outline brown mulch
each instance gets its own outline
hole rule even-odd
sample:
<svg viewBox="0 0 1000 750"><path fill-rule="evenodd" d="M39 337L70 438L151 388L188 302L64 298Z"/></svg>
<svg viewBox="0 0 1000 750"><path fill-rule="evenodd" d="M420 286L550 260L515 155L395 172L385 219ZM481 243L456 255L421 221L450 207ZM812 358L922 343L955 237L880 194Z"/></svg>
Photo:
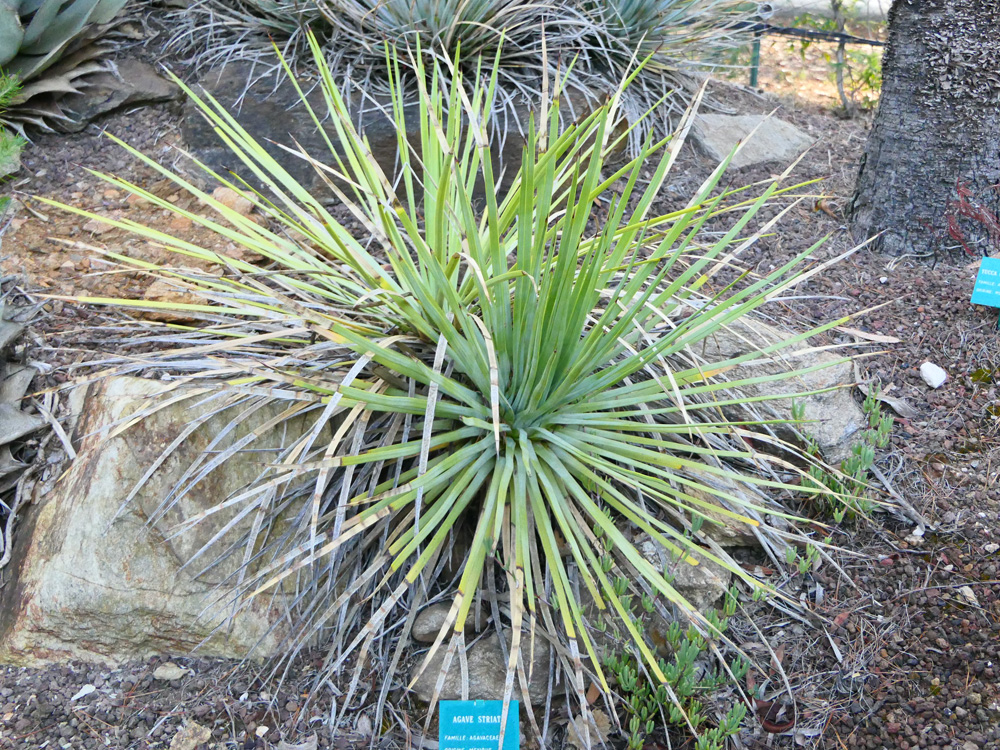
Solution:
<svg viewBox="0 0 1000 750"><path fill-rule="evenodd" d="M889 258L861 250L790 294L780 317L805 323L854 314L849 327L899 342L868 343L860 374L912 408L908 416L897 415L891 445L877 461L889 491L900 494L931 522L918 536L905 514L878 514L874 523L843 523L833 541L863 555L839 559L845 576L827 567L789 583L826 623L825 632L760 609L762 629L774 647L783 644L781 665L796 692L795 727L778 735L755 729L746 738L747 747L888 748L942 750L981 750L1000 747L1000 569L1000 441L1000 399L1000 345L996 311L970 305L976 259L947 253L930 262ZM207 727L213 747L266 748L283 738L299 742L316 732L320 747L345 746L358 716L350 712L334 744L330 723L330 692L304 700L312 685L309 659L280 687L259 681L252 671L227 662L177 658L191 673L167 684L151 677L162 658L111 669L75 664L33 670L0 667L0 748L165 748L185 721ZM767 271L827 234L831 237L818 256L828 258L851 247L843 215L870 118L838 119L828 81L795 77L787 88L766 65L761 80L784 98L730 94L733 109L765 112L782 105L780 115L819 139L794 173L800 179L822 178L826 199L795 208L776 234L759 242L745 262L757 271ZM84 165L119 174L150 188L161 184L153 171L138 165L100 134L105 127L152 156L169 159L169 146L180 144L175 110L166 105L117 115L77 136L40 136L25 154L23 176L13 182L14 190L43 195L91 209L169 226L173 220L86 175ZM135 274L122 277L76 242L143 254L151 250L119 232L93 233L79 219L46 209L41 216L21 211L2 240L3 274L20 273L27 288L60 294L142 294L150 280ZM67 331L85 324L88 313L56 302L42 332L58 365L78 356L61 343ZM690 151L677 167L675 185L685 199L711 165ZM941 389L929 390L918 374L920 363L931 360L950 373ZM780 164L734 173L734 185L768 178ZM852 334L834 334L834 340L854 341ZM795 60L782 59L777 68L792 67ZM87 684L95 690L73 700Z"/></svg>

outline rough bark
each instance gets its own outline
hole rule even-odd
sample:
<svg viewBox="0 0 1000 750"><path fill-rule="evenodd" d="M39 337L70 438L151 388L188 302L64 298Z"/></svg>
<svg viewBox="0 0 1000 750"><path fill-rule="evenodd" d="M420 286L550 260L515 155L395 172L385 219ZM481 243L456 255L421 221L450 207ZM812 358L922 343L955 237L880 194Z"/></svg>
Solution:
<svg viewBox="0 0 1000 750"><path fill-rule="evenodd" d="M958 250L977 255L1000 249L1000 225L993 223L1000 212L1000 66L1000 4L995 0L895 0L889 14L889 41L883 61L883 86L879 106L862 161L849 213L856 240L883 233L876 243L886 253L929 255Z"/></svg>

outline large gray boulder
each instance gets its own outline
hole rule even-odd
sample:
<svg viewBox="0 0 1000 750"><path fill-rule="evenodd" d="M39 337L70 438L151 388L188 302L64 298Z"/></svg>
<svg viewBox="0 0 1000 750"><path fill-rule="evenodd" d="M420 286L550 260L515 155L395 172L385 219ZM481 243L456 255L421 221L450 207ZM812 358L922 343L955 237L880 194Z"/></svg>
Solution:
<svg viewBox="0 0 1000 750"><path fill-rule="evenodd" d="M259 474L274 452L263 451L304 432L305 420L289 422L285 439L268 433L254 446L258 451L237 454L222 471L213 472L166 515L151 526L146 523L171 487L233 414L226 410L195 431L147 482L131 505L119 514L123 499L144 473L193 418L218 405L173 404L109 440L110 427L150 403L164 388L160 382L119 376L89 386L74 432L79 453L51 492L23 511L9 572L14 575L0 590L0 662L30 666L69 658L111 663L158 654L185 654L198 647L200 655L228 657L265 656L274 653L283 633L280 627L272 630L284 612L281 600L263 597L225 628L226 609L210 606L214 585L234 569L235 562L196 580L180 566L233 517L224 511L194 530L169 539L170 528L231 494ZM240 425L226 440L234 441L279 412L265 406ZM245 527L238 526L221 542L232 541Z"/></svg>
<svg viewBox="0 0 1000 750"><path fill-rule="evenodd" d="M321 200L339 202L311 163L285 150L301 146L310 157L336 169L327 138L339 149L339 141L334 126L327 121L321 131L303 105L296 90L280 72L261 74L248 62L231 62L221 68L208 71L199 80L200 87L232 112L243 128L300 184ZM367 138L373 159L388 176L394 174L398 163L398 144L390 97L356 91L347 99L354 127ZM527 103L519 100L494 117L491 144L495 172L502 192L508 188L519 166L531 109ZM194 103L185 103L182 132L187 150L221 175L233 170L255 185L255 179L222 141ZM571 121L590 113L603 100L599 94L572 89L564 95L560 111ZM328 111L321 89L314 80L301 80L301 86L310 105L322 120ZM421 125L418 103L405 107L406 141L418 149ZM483 197L480 187L475 197Z"/></svg>

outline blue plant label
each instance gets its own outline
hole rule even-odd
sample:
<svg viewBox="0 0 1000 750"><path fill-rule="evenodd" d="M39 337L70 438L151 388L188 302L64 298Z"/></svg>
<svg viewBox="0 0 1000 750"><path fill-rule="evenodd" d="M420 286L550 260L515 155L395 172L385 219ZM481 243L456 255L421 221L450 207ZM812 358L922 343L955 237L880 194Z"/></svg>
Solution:
<svg viewBox="0 0 1000 750"><path fill-rule="evenodd" d="M503 707L503 700L477 700L475 701L441 701L439 719L439 750L519 750L520 733L519 722L519 701L510 700L502 748L500 744L500 729Z"/></svg>
<svg viewBox="0 0 1000 750"><path fill-rule="evenodd" d="M1000 308L1000 258L991 258L987 257L982 260L976 280L971 302L977 304Z"/></svg>

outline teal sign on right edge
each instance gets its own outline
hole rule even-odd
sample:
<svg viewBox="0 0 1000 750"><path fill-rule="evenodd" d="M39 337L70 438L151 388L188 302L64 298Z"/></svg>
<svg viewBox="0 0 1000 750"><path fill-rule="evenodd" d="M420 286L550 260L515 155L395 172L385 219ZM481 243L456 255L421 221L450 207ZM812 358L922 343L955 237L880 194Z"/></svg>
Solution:
<svg viewBox="0 0 1000 750"><path fill-rule="evenodd" d="M973 304L983 305L1000 308L1000 258L994 258L984 257L981 263L971 300Z"/></svg>
<svg viewBox="0 0 1000 750"><path fill-rule="evenodd" d="M520 738L519 719L519 701L510 700L506 726L502 749L499 745L499 734L503 705L503 700L479 700L475 701L441 701L439 719L439 750L518 750Z"/></svg>

